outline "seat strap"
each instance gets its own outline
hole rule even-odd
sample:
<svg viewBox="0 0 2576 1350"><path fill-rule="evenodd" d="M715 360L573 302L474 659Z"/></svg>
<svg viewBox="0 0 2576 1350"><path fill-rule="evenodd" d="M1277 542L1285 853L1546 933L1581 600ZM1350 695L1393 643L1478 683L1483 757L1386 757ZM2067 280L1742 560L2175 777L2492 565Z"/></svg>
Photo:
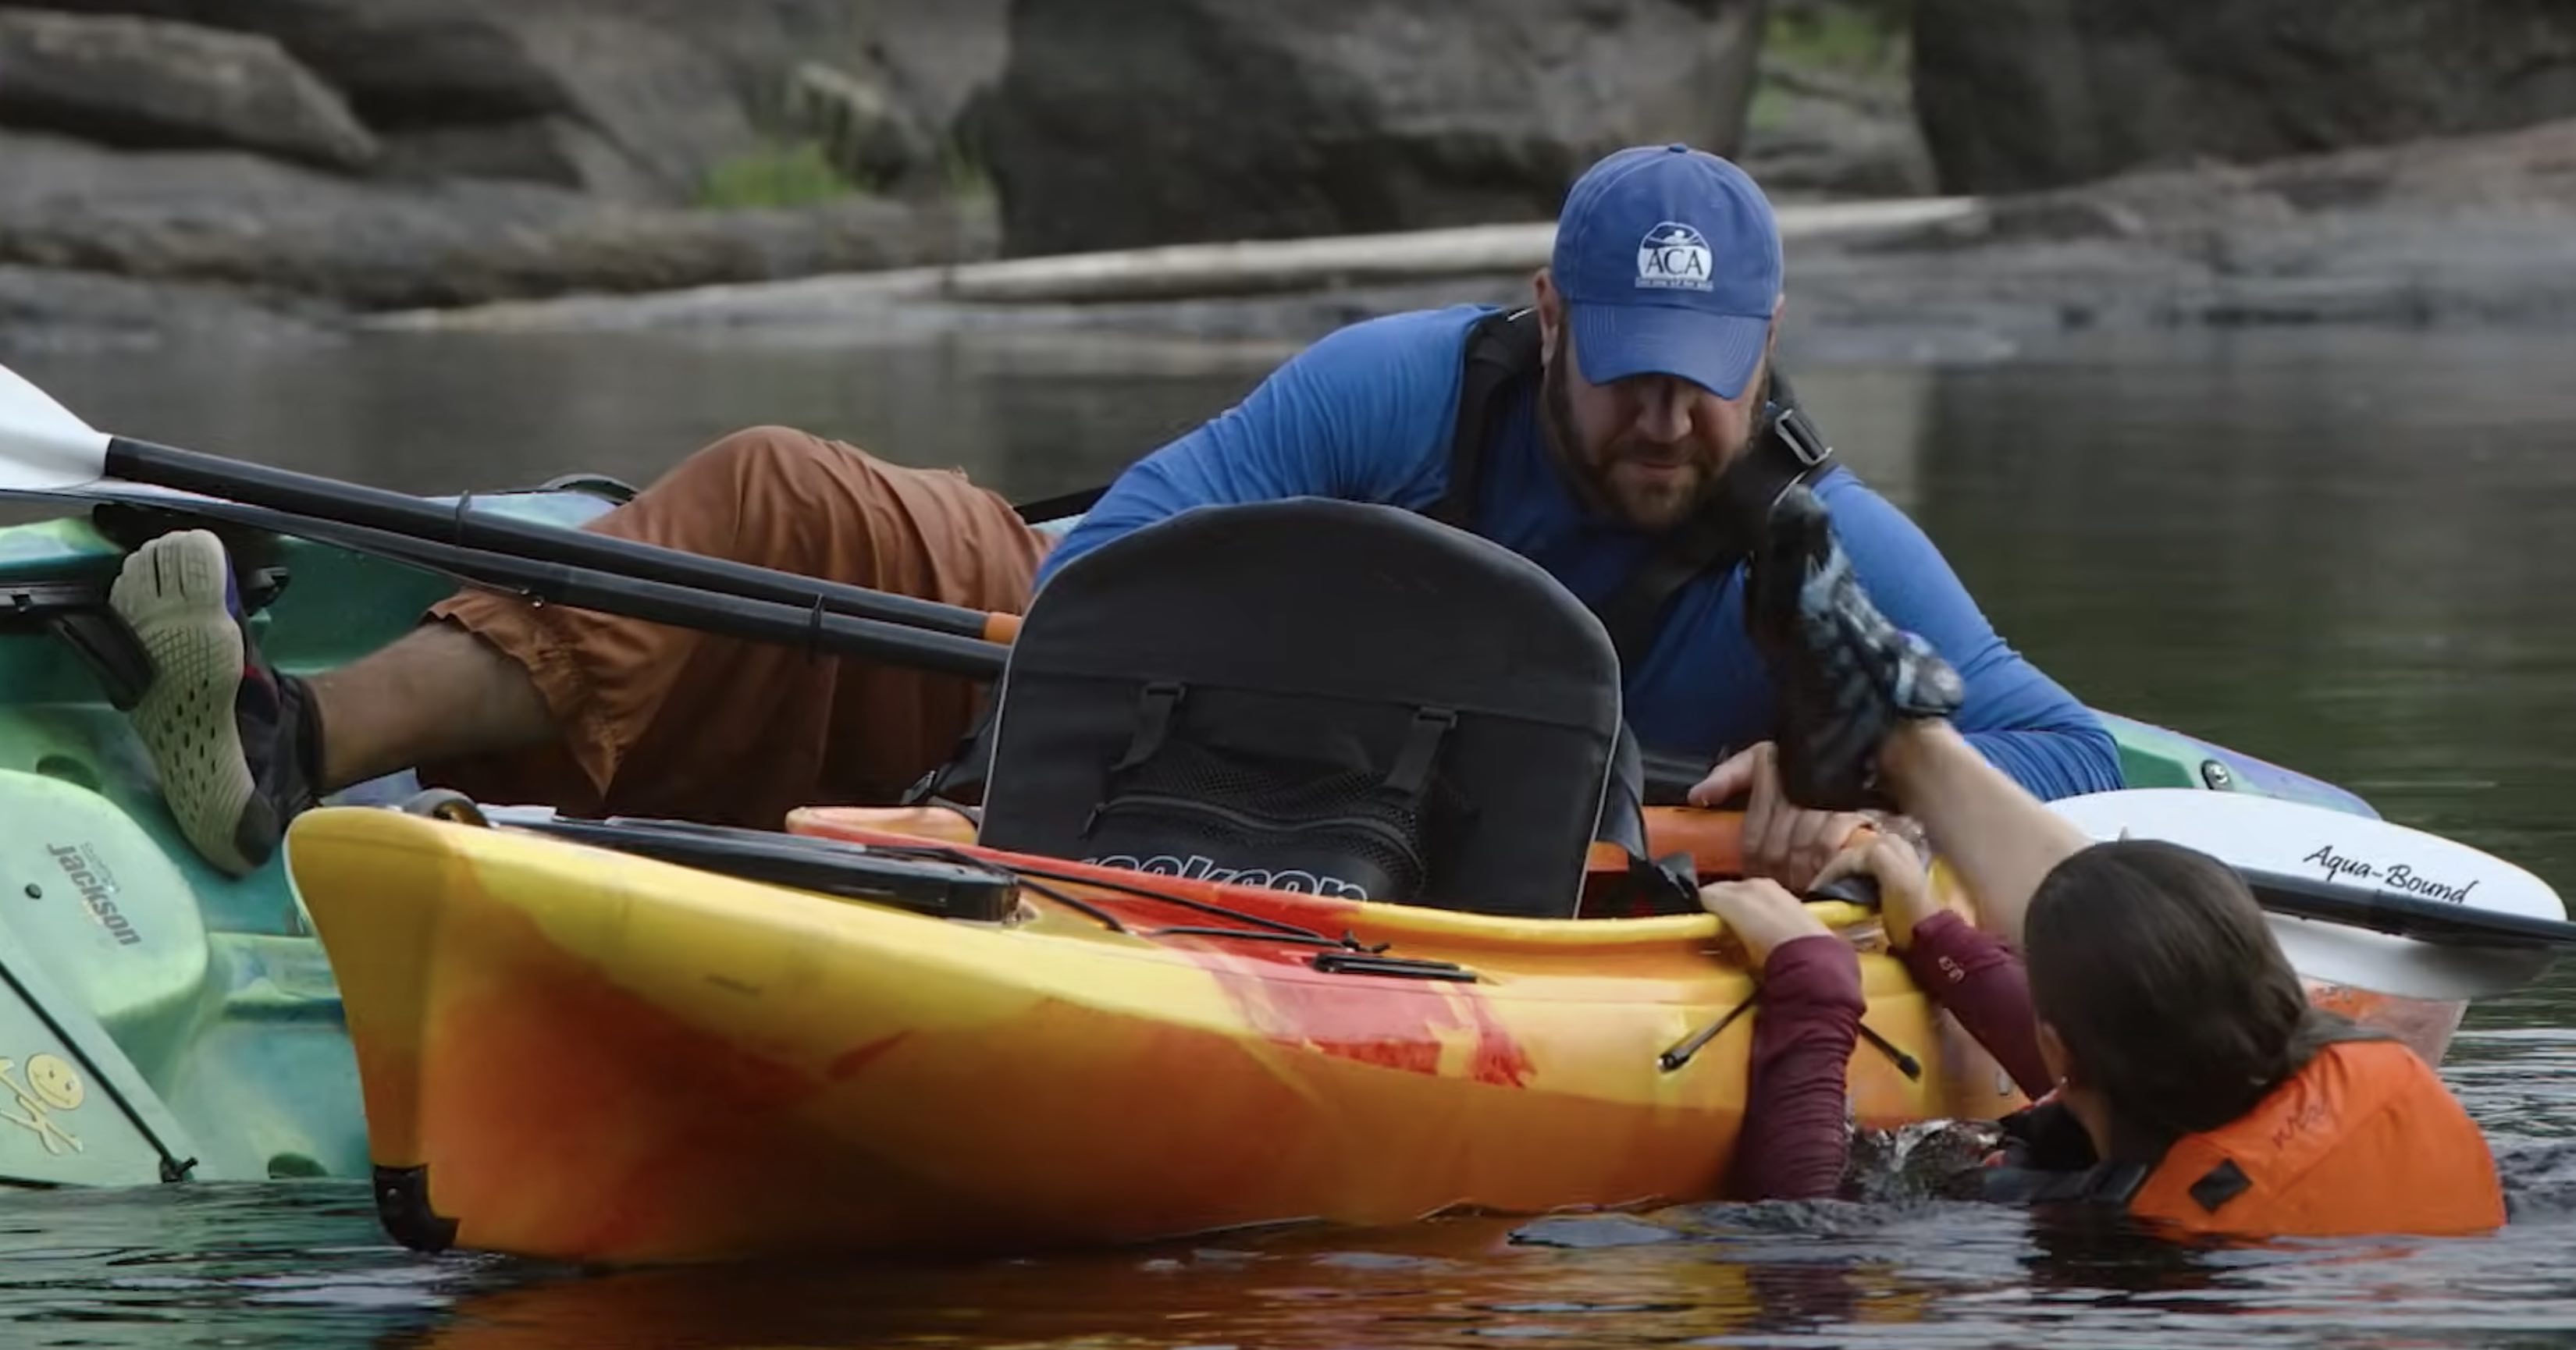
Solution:
<svg viewBox="0 0 2576 1350"><path fill-rule="evenodd" d="M1109 769L1112 774L1123 773L1148 761L1161 750L1168 739L1174 714L1186 693L1186 685L1171 681L1154 681L1145 685L1140 696L1135 733L1123 755Z"/></svg>
<svg viewBox="0 0 2576 1350"><path fill-rule="evenodd" d="M1436 759L1447 736L1456 726L1456 712L1443 708L1425 707L1417 711L1405 740L1385 780L1385 785L1409 803L1419 802L1428 788Z"/></svg>

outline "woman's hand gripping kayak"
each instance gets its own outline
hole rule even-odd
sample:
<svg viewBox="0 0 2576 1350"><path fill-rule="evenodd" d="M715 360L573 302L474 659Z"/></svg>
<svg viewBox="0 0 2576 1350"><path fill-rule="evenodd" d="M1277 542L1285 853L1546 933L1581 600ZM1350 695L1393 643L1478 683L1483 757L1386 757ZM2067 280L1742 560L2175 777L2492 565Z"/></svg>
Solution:
<svg viewBox="0 0 2576 1350"><path fill-rule="evenodd" d="M1881 922L1891 947L1901 952L1911 946L1914 926L1944 909L1930 891L1927 860L1916 848L1894 832L1871 829L1865 831L1823 865L1811 885L1817 889L1847 877L1866 876L1877 884Z"/></svg>
<svg viewBox="0 0 2576 1350"><path fill-rule="evenodd" d="M1930 892L1928 859L1901 835L1876 828L1863 819L1856 835L1816 872L1810 891L1848 877L1867 876L1876 882L1881 920L1892 947L1900 951L1910 947L1914 926L1945 908ZM1720 917L1746 948L1749 963L1758 973L1775 949L1804 936L1831 936L1830 931L1797 896L1767 877L1703 885L1700 892L1703 908Z"/></svg>
<svg viewBox="0 0 2576 1350"><path fill-rule="evenodd" d="M1830 929L1785 888L1766 878L1754 878L1708 884L1699 890L1703 908L1718 916L1746 950L1747 966L1758 975L1766 968L1773 951L1789 943L1809 936L1833 937Z"/></svg>
<svg viewBox="0 0 2576 1350"><path fill-rule="evenodd" d="M1746 965L1760 984L1760 1011L1754 1022L1744 1121L1729 1193L1744 1200L1824 1198L1838 1194L1845 1168L1846 1070L1865 1007L1856 952L1786 889L1772 880L1757 878L1707 885L1699 892L1704 907L1721 918L1746 951Z"/></svg>

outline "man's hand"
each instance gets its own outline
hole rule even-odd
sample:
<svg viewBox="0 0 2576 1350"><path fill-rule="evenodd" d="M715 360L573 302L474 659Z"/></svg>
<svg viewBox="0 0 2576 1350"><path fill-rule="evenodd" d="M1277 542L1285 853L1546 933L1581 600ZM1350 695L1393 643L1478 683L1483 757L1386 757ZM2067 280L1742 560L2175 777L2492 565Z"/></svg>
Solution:
<svg viewBox="0 0 2576 1350"><path fill-rule="evenodd" d="M1746 949L1752 970L1759 974L1772 950L1781 944L1805 936L1831 933L1822 921L1810 914L1799 899L1767 879L1716 883L1700 888L1702 907L1719 916Z"/></svg>
<svg viewBox="0 0 2576 1350"><path fill-rule="evenodd" d="M1721 763L1687 795L1691 804L1715 808L1749 792L1743 838L1744 865L1749 875L1769 877L1792 890L1809 889L1824 866L1843 849L1855 832L1871 824L1868 817L1855 812L1820 812L1798 808L1787 799L1782 788L1774 744L1763 741Z"/></svg>

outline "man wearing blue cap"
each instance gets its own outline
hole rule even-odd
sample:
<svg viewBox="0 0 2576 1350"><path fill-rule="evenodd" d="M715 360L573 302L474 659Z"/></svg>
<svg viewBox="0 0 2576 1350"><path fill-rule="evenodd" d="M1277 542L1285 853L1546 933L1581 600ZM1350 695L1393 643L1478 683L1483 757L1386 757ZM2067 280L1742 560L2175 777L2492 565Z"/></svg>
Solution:
<svg viewBox="0 0 2576 1350"><path fill-rule="evenodd" d="M2024 787L2044 798L2121 786L2113 740L2080 704L2001 642L1922 531L1833 461L1768 367L1782 300L1782 246L1766 198L1734 164L1682 146L1627 148L1595 164L1571 189L1531 308L1508 313L1474 305L1390 315L1334 332L1285 364L1234 407L1133 465L1063 538L1028 527L1006 501L950 472L893 466L847 445L772 426L726 436L590 527L651 543L983 609L1018 613L1053 570L1119 534L1201 505L1319 496L1410 507L1483 535L1538 563L1599 614L1621 652L1627 718L1647 750L1722 763L1693 794L1711 802L1750 792L1749 862L1791 885L1803 884L1840 846L1855 818L1789 803L1766 742L1781 704L1743 623L1744 522L1799 483L1822 503L1861 583L1890 621L1930 644L1965 681L1952 723ZM409 767L488 800L547 801L566 811L689 818L773 828L797 804L888 799L941 760L974 706L965 682L478 592L450 597L405 638L343 669L305 678L274 672L247 643L214 536L191 530L151 540L130 558L111 600L155 657L156 683L134 714L183 832L218 867L242 872L270 857L285 822L323 793ZM1844 808L1853 793L1807 790L1797 800Z"/></svg>
<svg viewBox="0 0 2576 1350"><path fill-rule="evenodd" d="M1383 316L1335 332L1292 359L1236 407L1140 462L1121 478L1042 564L1040 579L1105 539L1193 506L1312 494L1426 510L1503 544L1540 564L1603 617L1622 650L1627 718L1647 750L1726 760L1691 795L1711 804L1751 793L1749 857L1760 869L1800 885L1834 853L1855 819L1784 803L1768 738L1780 697L1744 630L1741 557L1751 538L1709 521L1731 489L1755 518L1794 480L1810 484L1864 588L1891 621L1928 642L1965 680L1965 697L1952 722L2026 789L2045 799L2122 787L2114 740L2082 704L2003 643L1921 529L1838 464L1795 412L1764 397L1783 294L1782 244L1766 197L1729 161L1678 145L1627 148L1598 161L1569 191L1532 309L1516 316L1468 306Z"/></svg>

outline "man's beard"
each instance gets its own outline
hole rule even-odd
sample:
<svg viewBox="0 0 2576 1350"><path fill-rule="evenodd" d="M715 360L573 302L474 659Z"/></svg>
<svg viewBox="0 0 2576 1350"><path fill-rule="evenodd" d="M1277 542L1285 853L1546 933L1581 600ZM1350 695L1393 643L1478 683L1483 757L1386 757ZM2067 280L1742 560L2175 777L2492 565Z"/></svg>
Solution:
<svg viewBox="0 0 2576 1350"><path fill-rule="evenodd" d="M1715 495L1718 474L1713 466L1693 460L1694 475L1669 482L1616 481L1610 472L1627 454L1623 440L1611 443L1597 456L1590 456L1578 439L1564 360L1548 363L1542 379L1541 417L1548 448L1592 507L1611 513L1646 532L1660 532L1681 523Z"/></svg>

